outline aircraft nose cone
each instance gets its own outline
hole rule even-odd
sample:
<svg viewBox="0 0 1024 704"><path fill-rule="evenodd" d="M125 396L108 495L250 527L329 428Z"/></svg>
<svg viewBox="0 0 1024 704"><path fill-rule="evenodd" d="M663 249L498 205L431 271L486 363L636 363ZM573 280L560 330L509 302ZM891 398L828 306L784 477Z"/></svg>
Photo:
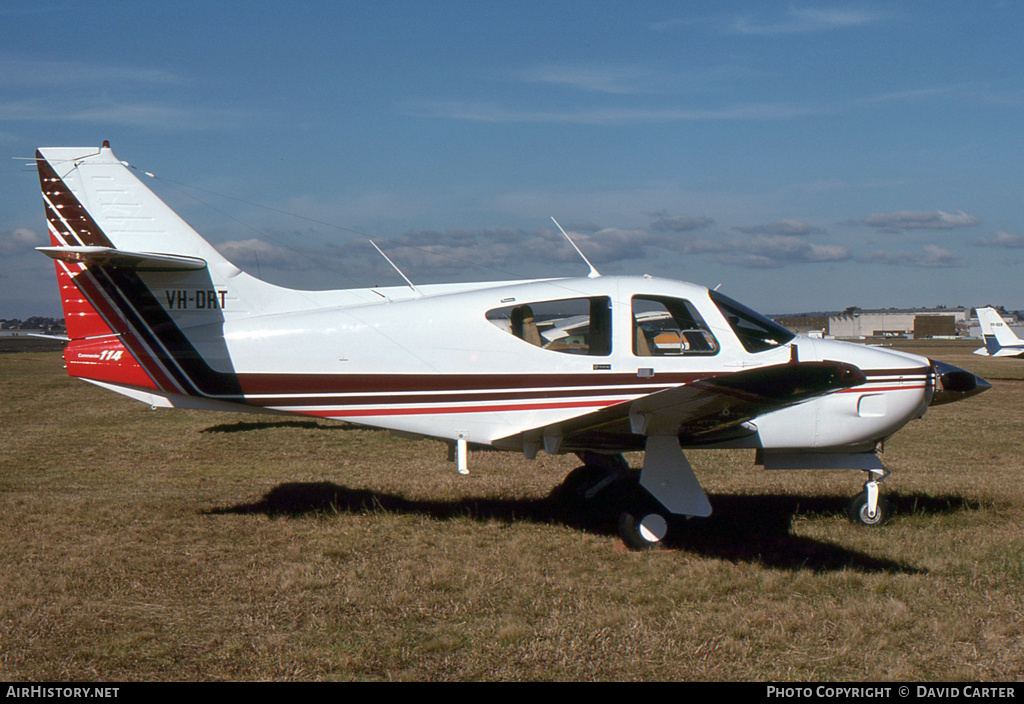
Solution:
<svg viewBox="0 0 1024 704"><path fill-rule="evenodd" d="M935 379L935 390L930 405L939 405L961 400L974 396L990 388L991 384L982 378L955 366L930 359Z"/></svg>

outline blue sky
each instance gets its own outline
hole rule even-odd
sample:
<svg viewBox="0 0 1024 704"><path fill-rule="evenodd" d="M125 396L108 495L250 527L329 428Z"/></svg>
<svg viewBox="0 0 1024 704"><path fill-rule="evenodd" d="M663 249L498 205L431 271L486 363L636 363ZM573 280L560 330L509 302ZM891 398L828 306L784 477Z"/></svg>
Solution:
<svg viewBox="0 0 1024 704"><path fill-rule="evenodd" d="M403 283L368 243L372 237L415 283L585 274L588 270L554 228L555 217L603 274L652 274L714 286L766 313L879 307L1003 305L1024 310L1024 53L1020 49L1024 4L1017 2L818 2L615 2L567 0L556 2L71 2L6 0L0 7L0 147L9 157L0 175L0 318L60 314L51 263L31 248L48 243L37 179L25 159L39 146L93 146L109 139L118 157L159 177L146 183L240 266L275 283L316 289Z"/></svg>

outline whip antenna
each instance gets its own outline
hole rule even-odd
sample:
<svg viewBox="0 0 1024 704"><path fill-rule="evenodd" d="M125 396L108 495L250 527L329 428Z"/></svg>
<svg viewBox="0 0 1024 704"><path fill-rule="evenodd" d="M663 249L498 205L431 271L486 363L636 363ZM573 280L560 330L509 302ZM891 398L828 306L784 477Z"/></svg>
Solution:
<svg viewBox="0 0 1024 704"><path fill-rule="evenodd" d="M370 239L370 243L399 274L413 291L417 294L422 296L422 294L394 262Z"/></svg>
<svg viewBox="0 0 1024 704"><path fill-rule="evenodd" d="M600 277L600 274L594 267L561 226L554 217L550 217L575 250L589 267L590 271L587 278L593 278Z"/></svg>

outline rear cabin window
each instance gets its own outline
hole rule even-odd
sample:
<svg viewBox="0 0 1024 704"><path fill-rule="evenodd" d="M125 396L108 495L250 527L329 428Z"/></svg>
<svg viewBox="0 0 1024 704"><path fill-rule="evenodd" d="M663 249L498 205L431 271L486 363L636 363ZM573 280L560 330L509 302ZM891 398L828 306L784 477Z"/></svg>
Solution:
<svg viewBox="0 0 1024 704"><path fill-rule="evenodd" d="M611 354L611 301L606 297L561 299L506 306L488 311L486 317L491 323L529 344L559 353L599 356L605 356Z"/></svg>
<svg viewBox="0 0 1024 704"><path fill-rule="evenodd" d="M637 296L632 299L633 329L633 355L644 357L652 356L714 355L719 351L719 345L695 307L689 301L667 297L647 296Z"/></svg>

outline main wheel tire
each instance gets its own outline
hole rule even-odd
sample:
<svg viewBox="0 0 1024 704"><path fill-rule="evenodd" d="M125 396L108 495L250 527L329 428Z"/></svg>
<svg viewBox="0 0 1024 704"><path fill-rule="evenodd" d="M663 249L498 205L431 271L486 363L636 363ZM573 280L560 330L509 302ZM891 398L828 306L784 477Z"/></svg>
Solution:
<svg viewBox="0 0 1024 704"><path fill-rule="evenodd" d="M627 547L635 551L651 550L660 547L668 532L668 523L665 517L658 512L634 513L625 511L620 514L618 526L620 536Z"/></svg>
<svg viewBox="0 0 1024 704"><path fill-rule="evenodd" d="M877 502L875 516L868 516L868 502L867 491L863 491L851 499L848 509L848 514L851 521L856 524L872 527L882 526L891 518L892 513L891 504L885 497L879 496Z"/></svg>

